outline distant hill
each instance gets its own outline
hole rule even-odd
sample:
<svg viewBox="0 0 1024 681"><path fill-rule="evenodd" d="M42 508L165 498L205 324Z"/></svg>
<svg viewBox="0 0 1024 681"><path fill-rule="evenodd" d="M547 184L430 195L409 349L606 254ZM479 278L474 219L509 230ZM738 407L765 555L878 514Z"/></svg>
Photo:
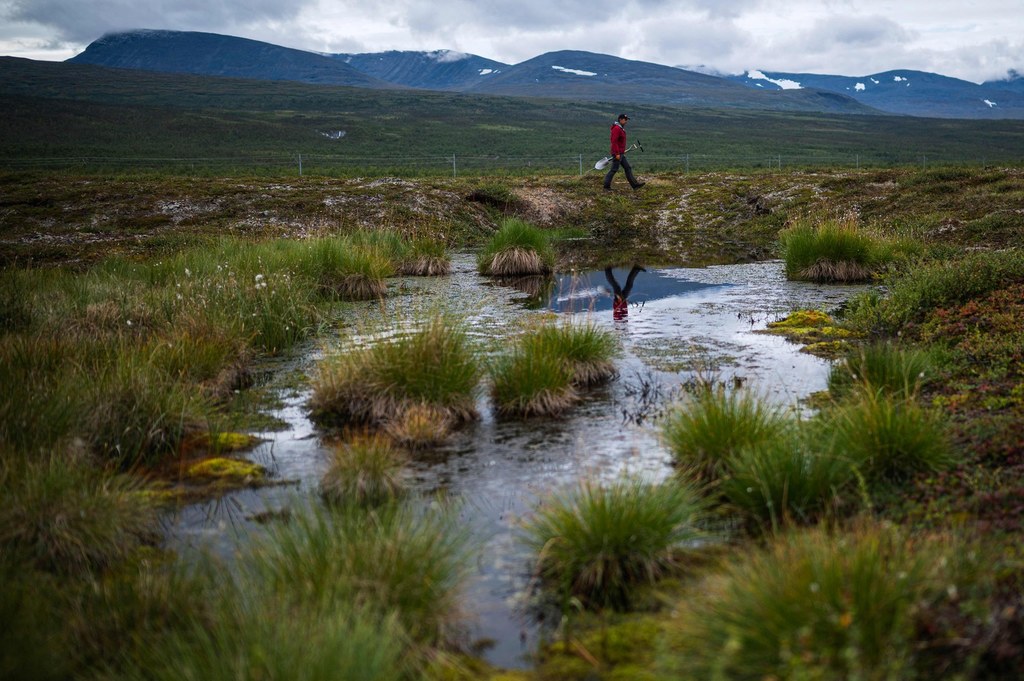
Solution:
<svg viewBox="0 0 1024 681"><path fill-rule="evenodd" d="M774 111L863 114L878 113L846 96L808 90L797 93L756 92L728 80L666 66L579 51L551 52L513 66L481 57L448 51L320 55L235 37L204 33L142 30L105 35L69 61L111 67L145 70L375 88L402 87L444 91L589 101L614 101L624 105L664 104Z"/></svg>
<svg viewBox="0 0 1024 681"><path fill-rule="evenodd" d="M753 71L739 76L710 75L680 68L581 51L552 51L512 66L480 56L444 50L429 52L398 51L328 55L286 48L247 39L206 33L141 30L105 35L69 61L119 68L382 89L397 88L570 100L619 102L623 106L658 105L774 111L873 115L881 112L922 117L980 119L1024 119L1024 80L1014 71L1004 80L979 84L922 71L896 70L862 77Z"/></svg>
<svg viewBox="0 0 1024 681"><path fill-rule="evenodd" d="M337 54L331 56L372 77L395 84L416 88L446 91L465 91L507 69L509 65L479 56L447 50L438 50L433 52L391 51L377 53Z"/></svg>
<svg viewBox="0 0 1024 681"><path fill-rule="evenodd" d="M770 93L760 92L752 97L749 90L725 79L667 66L581 51L558 51L544 54L510 67L474 87L471 91L479 93L602 101L613 101L773 110L845 113L877 113L848 97L811 91Z"/></svg>
<svg viewBox="0 0 1024 681"><path fill-rule="evenodd" d="M1008 73L1006 78L1000 80L986 81L983 86L1024 94L1024 76L1015 70L1011 69Z"/></svg>
<svg viewBox="0 0 1024 681"><path fill-rule="evenodd" d="M151 30L139 30L105 35L88 46L85 51L68 60L73 63L162 72L183 73L266 80L293 81L329 85L340 85L370 88L392 88L396 85L375 78L339 60L311 52L282 47L259 41L210 33Z"/></svg>
<svg viewBox="0 0 1024 681"><path fill-rule="evenodd" d="M1005 81L1005 87L998 87L992 83L978 84L931 73L908 70L895 70L859 77L798 73L750 71L740 76L729 76L732 80L760 90L798 91L803 88L813 88L847 95L868 106L889 113L928 117L985 119L1024 119L1024 79L1014 86L1014 81Z"/></svg>

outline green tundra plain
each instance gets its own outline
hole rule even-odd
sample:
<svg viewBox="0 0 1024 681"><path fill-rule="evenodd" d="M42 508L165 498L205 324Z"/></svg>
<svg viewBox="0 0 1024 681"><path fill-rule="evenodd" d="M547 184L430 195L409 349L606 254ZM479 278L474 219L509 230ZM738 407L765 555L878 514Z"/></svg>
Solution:
<svg viewBox="0 0 1024 681"><path fill-rule="evenodd" d="M843 117L638 107L633 130L648 146L632 163L648 184L639 192L600 192L600 175L571 163L604 155L609 107L409 92L375 92L112 71L4 59L0 93L0 263L0 575L0 678L391 679L1003 679L1024 674L1024 556L1020 551L1024 502L1024 124L887 117ZM840 310L794 311L798 340L828 352L835 366L811 416L794 417L735 387L708 384L667 405L658 428L676 463L667 481L584 481L522 520L523 543L535 554L536 589L560 615L554 633L525 670L487 665L460 618L475 549L441 499L428 504L401 489L401 468L473 414L465 395L485 394L489 379L455 318L426 320L424 334L395 340L399 353L336 358L308 380L327 398L352 396L322 427L340 440L320 493L303 509L269 520L264 536L232 562L185 560L162 547L162 516L182 505L276 482L245 457L248 432L272 428L263 366L335 333L354 298L388 296L404 263L457 251L479 253L510 219L531 225L552 245L556 273L641 261L651 266L698 266L784 259L796 278L852 269L793 266L799 235L855 235L867 245L829 250L829 264L855 262L869 286ZM421 396L410 407L392 389L405 379L424 396L440 383L459 384L453 416ZM439 373L416 385L414 372L436 360ZM408 375L379 379L371 370L397 367ZM413 161L455 156L455 168ZM375 412L402 403L401 420Z"/></svg>

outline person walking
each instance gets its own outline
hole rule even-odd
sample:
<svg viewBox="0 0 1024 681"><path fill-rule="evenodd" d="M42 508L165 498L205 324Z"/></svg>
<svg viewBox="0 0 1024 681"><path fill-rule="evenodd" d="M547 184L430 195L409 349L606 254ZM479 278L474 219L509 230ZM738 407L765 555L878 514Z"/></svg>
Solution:
<svg viewBox="0 0 1024 681"><path fill-rule="evenodd" d="M624 113L619 115L615 123L611 126L610 143L610 152L612 156L612 166L604 178L604 191L610 191L613 177L621 165L625 173L626 178L635 191L647 183L639 181L634 177L631 166L626 158L627 139L625 130L625 126L630 118Z"/></svg>

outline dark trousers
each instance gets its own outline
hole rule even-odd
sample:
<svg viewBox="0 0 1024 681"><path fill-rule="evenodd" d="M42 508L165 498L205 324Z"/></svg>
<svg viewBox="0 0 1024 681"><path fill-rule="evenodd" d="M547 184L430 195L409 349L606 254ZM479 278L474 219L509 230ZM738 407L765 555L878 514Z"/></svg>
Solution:
<svg viewBox="0 0 1024 681"><path fill-rule="evenodd" d="M634 176L630 165L625 154L621 154L619 161L613 158L611 167L604 179L604 188L610 188L613 177L621 165L625 173L627 179L631 186L635 188L639 184Z"/></svg>

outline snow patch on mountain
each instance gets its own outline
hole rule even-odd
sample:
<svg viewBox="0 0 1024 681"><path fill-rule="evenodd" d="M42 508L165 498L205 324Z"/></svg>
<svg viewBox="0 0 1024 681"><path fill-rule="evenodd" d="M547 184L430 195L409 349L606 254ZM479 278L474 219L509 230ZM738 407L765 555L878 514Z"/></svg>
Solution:
<svg viewBox="0 0 1024 681"><path fill-rule="evenodd" d="M483 69L479 69L478 73L482 76L491 74L492 73L496 73L495 69L484 68Z"/></svg>
<svg viewBox="0 0 1024 681"><path fill-rule="evenodd" d="M904 77L898 76L900 75L895 75L893 79L895 83L896 82L901 82L908 81L908 79Z"/></svg>
<svg viewBox="0 0 1024 681"><path fill-rule="evenodd" d="M855 84L854 89L855 90L859 92L862 92L866 90L866 86L863 82L859 82Z"/></svg>
<svg viewBox="0 0 1024 681"><path fill-rule="evenodd" d="M576 75L592 77L590 76L595 76L598 74L595 72L591 72L582 70L567 68L560 66L556 65L552 65L551 68L558 71Z"/></svg>
<svg viewBox="0 0 1024 681"><path fill-rule="evenodd" d="M798 82L790 79L772 79L762 72L758 70L751 70L747 72L747 77L752 80L764 80L774 84L783 90L794 89L802 89L802 85Z"/></svg>
<svg viewBox="0 0 1024 681"><path fill-rule="evenodd" d="M997 106L996 102L986 99L982 101L990 108L993 108Z"/></svg>

